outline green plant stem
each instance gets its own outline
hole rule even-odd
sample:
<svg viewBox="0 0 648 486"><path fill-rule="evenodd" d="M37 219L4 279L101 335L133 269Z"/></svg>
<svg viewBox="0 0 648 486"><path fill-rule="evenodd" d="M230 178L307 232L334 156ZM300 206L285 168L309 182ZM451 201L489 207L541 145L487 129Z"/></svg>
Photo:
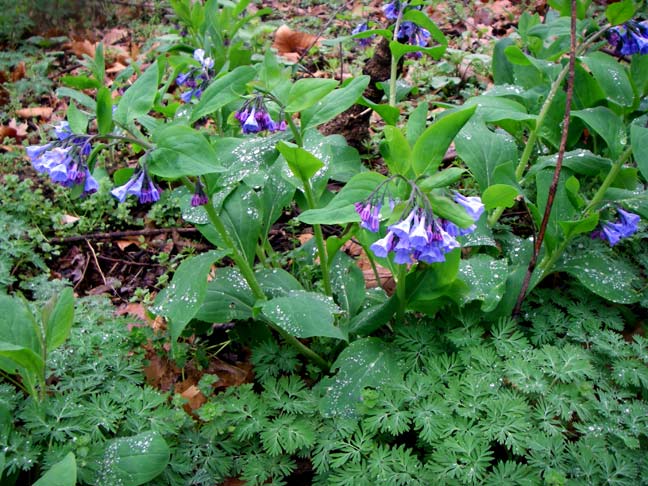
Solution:
<svg viewBox="0 0 648 486"><path fill-rule="evenodd" d="M389 105L395 107L396 105L396 88L398 72L398 65L399 59L394 56L393 52L391 52L391 65L389 85ZM393 41L397 41L398 33L402 19L403 9L401 8L398 16L394 25L394 32Z"/></svg>
<svg viewBox="0 0 648 486"><path fill-rule="evenodd" d="M232 252L231 256L253 293L257 300L267 300L266 296L257 280L253 270L251 266L245 257L239 250L229 234L224 224L211 203L211 199L204 207L210 221L219 234L224 243ZM296 349L301 354L310 360L323 370L329 370L329 364L320 356L296 338L278 326L271 322L264 320L268 325L282 337L285 341Z"/></svg>
<svg viewBox="0 0 648 486"><path fill-rule="evenodd" d="M292 132L295 139L295 142L298 146L303 148L303 139L302 135L300 131L297 127L292 119L292 118L289 113L286 117L286 120Z"/></svg>
<svg viewBox="0 0 648 486"><path fill-rule="evenodd" d="M408 273L407 265L401 264L398 268L396 286L396 291L399 303L397 315L398 320L400 321L404 318L406 309L407 298L406 291L406 277Z"/></svg>
<svg viewBox="0 0 648 486"><path fill-rule="evenodd" d="M330 279L330 272L328 259L322 230L320 224L314 224L313 226L314 236L318 250L318 254L320 261L320 265L322 273L322 277L324 288L326 295L331 296L332 294L332 289ZM310 209L315 209L316 207L312 189L310 182L308 179L302 181L303 183L305 196Z"/></svg>
<svg viewBox="0 0 648 486"><path fill-rule="evenodd" d="M603 198L605 193L616 178L623 165L630 157L632 153L632 149L630 145L620 156L618 160L613 164L608 174L584 211L585 216L596 206L600 203Z"/></svg>

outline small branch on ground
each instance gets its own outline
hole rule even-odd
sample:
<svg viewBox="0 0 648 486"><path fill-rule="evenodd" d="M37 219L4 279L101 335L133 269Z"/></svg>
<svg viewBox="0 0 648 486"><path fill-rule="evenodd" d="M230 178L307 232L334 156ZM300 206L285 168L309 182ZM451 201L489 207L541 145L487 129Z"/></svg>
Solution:
<svg viewBox="0 0 648 486"><path fill-rule="evenodd" d="M49 239L49 242L55 244L70 243L88 240L109 240L133 236L148 236L162 234L171 232L184 233L196 233L199 231L195 228L147 228L149 229L119 231L96 233L83 235L64 237L54 237Z"/></svg>

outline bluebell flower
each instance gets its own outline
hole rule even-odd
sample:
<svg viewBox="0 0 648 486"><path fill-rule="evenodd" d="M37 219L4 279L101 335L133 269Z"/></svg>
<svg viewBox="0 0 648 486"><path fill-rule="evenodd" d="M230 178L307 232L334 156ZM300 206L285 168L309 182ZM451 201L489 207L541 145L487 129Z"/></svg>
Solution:
<svg viewBox="0 0 648 486"><path fill-rule="evenodd" d="M619 220L615 222L609 221L602 224L601 229L593 232L591 236L594 238L600 238L608 242L610 246L614 246L622 239L632 236L638 229L638 225L640 221L640 216L622 209L618 207L617 211L619 216Z"/></svg>
<svg viewBox="0 0 648 486"><path fill-rule="evenodd" d="M426 47L431 36L427 30L410 21L406 21L401 24L398 32L397 39L400 43L414 45L412 46ZM407 56L411 58L419 58L422 56L421 52L410 52Z"/></svg>
<svg viewBox="0 0 648 486"><path fill-rule="evenodd" d="M287 127L287 123L282 117L279 122L274 121L268 112L264 102L264 97L261 94L247 101L234 115L241 125L243 134L252 134L262 132L268 132L272 133L278 131L285 131Z"/></svg>
<svg viewBox="0 0 648 486"><path fill-rule="evenodd" d="M373 232L377 232L380 224L379 216L380 214L381 204L375 204L369 202L365 203L355 203L355 211L359 214L361 221L361 227Z"/></svg>
<svg viewBox="0 0 648 486"><path fill-rule="evenodd" d="M85 173L83 194L87 195L95 193L99 188L99 184L97 180L93 177L89 170L86 167Z"/></svg>
<svg viewBox="0 0 648 486"><path fill-rule="evenodd" d="M81 184L85 184L90 173L87 166L87 159L92 150L91 141L92 137L88 135L80 135L72 133L68 123L64 121L54 126L54 130L57 140L48 143L41 146L34 145L26 148L26 152L31 161L32 165L37 172L49 175L52 181L65 187L70 187ZM89 189L93 186L92 180L87 183ZM93 192L84 190L83 195Z"/></svg>
<svg viewBox="0 0 648 486"><path fill-rule="evenodd" d="M392 231L388 231L387 235L383 238L378 240L371 245L370 248L377 257L386 258L390 252L394 249L394 240L395 236Z"/></svg>
<svg viewBox="0 0 648 486"><path fill-rule="evenodd" d="M187 72L179 74L176 78L176 84L181 87L185 86L190 89L181 94L180 98L183 102L188 103L194 98L199 99L204 91L207 87L212 77L212 71L214 64L214 60L206 55L204 49L196 49L193 54L193 58L200 63L201 68L193 67Z"/></svg>
<svg viewBox="0 0 648 486"><path fill-rule="evenodd" d="M209 202L208 196L206 195L204 190L204 186L199 178L197 178L195 186L194 193L191 200L191 206L194 207L205 205Z"/></svg>
<svg viewBox="0 0 648 486"><path fill-rule="evenodd" d="M619 55L627 56L635 54L648 54L648 21L639 22L635 21L627 21L624 25L611 28L608 32L608 40L615 49L615 52Z"/></svg>
<svg viewBox="0 0 648 486"><path fill-rule="evenodd" d="M393 225L389 226L389 230L393 232L400 238L403 238L408 236L410 232L411 225L415 215L416 210L412 210L406 218Z"/></svg>
<svg viewBox="0 0 648 486"><path fill-rule="evenodd" d="M480 217L483 213L485 208L482 202L480 197L467 197L457 192L456 192L454 197L454 201L463 207L471 218L476 222L478 221Z"/></svg>
<svg viewBox="0 0 648 486"><path fill-rule="evenodd" d="M121 203L123 203L128 195L134 195L139 197L144 179L144 171L138 169L125 184L116 187L111 190L111 194Z"/></svg>
<svg viewBox="0 0 648 486"><path fill-rule="evenodd" d="M361 47L368 47L372 42L375 37L375 35L368 36L370 37L356 38L355 40L357 44ZM368 29L368 25L365 21L364 23L358 24L352 31L352 35L354 35L362 32L366 32Z"/></svg>
<svg viewBox="0 0 648 486"><path fill-rule="evenodd" d="M388 20L396 20L398 17L401 10L404 6L401 1L397 0L385 4L382 8L383 12L385 16Z"/></svg>

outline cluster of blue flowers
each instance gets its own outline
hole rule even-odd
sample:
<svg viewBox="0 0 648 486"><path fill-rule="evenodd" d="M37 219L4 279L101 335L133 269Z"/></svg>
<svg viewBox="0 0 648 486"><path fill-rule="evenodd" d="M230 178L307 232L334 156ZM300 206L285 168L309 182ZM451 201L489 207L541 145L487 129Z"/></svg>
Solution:
<svg viewBox="0 0 648 486"><path fill-rule="evenodd" d="M145 166L137 168L132 176L126 183L111 190L111 194L120 202L124 202L127 196L132 195L138 197L140 203L150 203L158 201L160 197L160 188L157 186L148 173Z"/></svg>
<svg viewBox="0 0 648 486"><path fill-rule="evenodd" d="M194 193L191 200L191 206L194 207L205 205L209 202L208 196L206 194L204 190L204 186L200 178L197 178L195 186Z"/></svg>
<svg viewBox="0 0 648 486"><path fill-rule="evenodd" d="M285 131L287 127L287 122L282 117L279 122L275 122L269 114L265 105L263 96L256 96L245 103L240 110L235 113L235 118L240 122L243 134L251 134L266 131L270 132Z"/></svg>
<svg viewBox="0 0 648 486"><path fill-rule="evenodd" d="M635 54L648 54L648 21L639 22L635 21L627 21L624 25L611 28L608 32L608 41L614 46L616 54L627 56Z"/></svg>
<svg viewBox="0 0 648 486"><path fill-rule="evenodd" d="M601 225L601 229L593 232L592 235L593 238L600 238L608 242L610 246L615 246L620 240L631 236L638 230L638 226L640 219L639 215L618 208L617 211L620 218L615 222L606 222Z"/></svg>
<svg viewBox="0 0 648 486"><path fill-rule="evenodd" d="M26 152L35 170L40 173L47 173L53 181L65 187L70 187L83 184L83 196L97 191L99 184L90 172L87 163L87 159L92 150L91 142L92 137L88 135L81 135L73 134L68 123L64 121L54 127L56 140L41 146L35 145L26 147Z"/></svg>
<svg viewBox="0 0 648 486"><path fill-rule="evenodd" d="M187 72L177 76L176 80L176 84L180 87L186 86L190 89L179 96L183 102L187 103L195 96L198 100L207 86L212 76L212 69L214 65L214 61L211 57L206 57L204 49L196 49L193 54L193 58L200 63L200 67L194 67Z"/></svg>
<svg viewBox="0 0 648 486"><path fill-rule="evenodd" d="M394 262L398 264L406 264L418 261L429 263L441 262L445 261L445 254L461 246L455 237L472 233L476 228L475 224L463 230L451 222L434 216L428 202L422 205L416 203L411 206L408 214L395 224L389 226L386 236L380 239L369 247L377 257L387 257L389 253L394 252ZM370 197L368 201L361 203L356 203L355 207L361 219L361 227L373 232L378 232L380 225L380 216L381 204ZM454 200L464 208L475 223L484 211L484 206L479 197L466 197L457 193Z"/></svg>
<svg viewBox="0 0 648 486"><path fill-rule="evenodd" d="M398 32L396 37L398 42L415 46L426 47L431 36L429 31L410 21L405 21L400 24ZM383 12L386 18L391 21L395 21L407 6L407 2L399 1L394 1L388 3L383 6ZM351 33L356 34L367 31L368 27L367 23L360 23ZM360 46L365 47L371 43L373 36L372 37L362 38L356 40ZM406 54L406 57L418 59L422 57L422 53L418 51ZM409 8L419 9L422 7L418 6Z"/></svg>

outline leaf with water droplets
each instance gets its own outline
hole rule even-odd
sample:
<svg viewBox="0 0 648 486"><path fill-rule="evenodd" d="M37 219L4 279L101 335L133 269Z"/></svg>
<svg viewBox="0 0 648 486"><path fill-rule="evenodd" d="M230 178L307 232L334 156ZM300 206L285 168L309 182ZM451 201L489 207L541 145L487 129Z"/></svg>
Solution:
<svg viewBox="0 0 648 486"><path fill-rule="evenodd" d="M631 127L631 140L633 155L639 169L645 180L648 180L648 128L634 123Z"/></svg>
<svg viewBox="0 0 648 486"><path fill-rule="evenodd" d="M607 97L609 101L624 107L629 107L633 105L634 101L634 91L631 82L627 73L627 69L624 64L618 62L616 58L602 52L593 52L584 57L583 60L591 72L593 77L600 85Z"/></svg>
<svg viewBox="0 0 648 486"><path fill-rule="evenodd" d="M162 315L169 320L169 329L171 336L175 341L180 335L188 323L196 314L201 307L206 294L207 286L207 276L213 263L221 259L228 254L230 250L219 250L204 253L198 256L187 259L177 269L169 286L160 292L151 311L158 315Z"/></svg>
<svg viewBox="0 0 648 486"><path fill-rule="evenodd" d="M357 414L357 406L361 403L363 389L368 387L378 389L385 384L400 381L402 377L398 364L388 345L378 338L370 337L357 340L350 344L337 358L331 369L339 371L335 376L322 381L325 393L320 402L320 412L326 416L332 416L351 417Z"/></svg>
<svg viewBox="0 0 648 486"><path fill-rule="evenodd" d="M459 272L460 278L467 284L469 289L468 293L463 296L463 302L466 303L476 300L482 301L481 309L485 312L489 312L495 309L504 294L508 272L508 265L505 259L497 260L485 254L479 254L469 259L461 261Z"/></svg>
<svg viewBox="0 0 648 486"><path fill-rule="evenodd" d="M108 442L103 457L99 463L99 468L95 482L96 486L139 486L157 477L167 466L170 456L170 451L166 441L156 432L145 432L134 436L114 439Z"/></svg>
<svg viewBox="0 0 648 486"><path fill-rule="evenodd" d="M303 338L321 336L345 340L348 338L341 329L335 325L334 315L341 311L330 298L318 293L302 291L290 291L287 296L275 298L261 304L262 312L269 321L296 337Z"/></svg>
<svg viewBox="0 0 648 486"><path fill-rule="evenodd" d="M604 298L613 302L628 304L636 302L640 299L640 293L635 289L640 287L640 278L634 268L626 261L612 257L612 250L607 249L601 251L591 250L585 251L581 250L576 253L566 253L556 265L555 270L566 272L577 278L581 283L591 291Z"/></svg>
<svg viewBox="0 0 648 486"><path fill-rule="evenodd" d="M218 270L214 279L208 283L205 297L201 306L196 313L195 318L204 322L219 323L229 322L235 320L243 320L251 318L255 299L250 288L238 270L234 268L223 268Z"/></svg>

